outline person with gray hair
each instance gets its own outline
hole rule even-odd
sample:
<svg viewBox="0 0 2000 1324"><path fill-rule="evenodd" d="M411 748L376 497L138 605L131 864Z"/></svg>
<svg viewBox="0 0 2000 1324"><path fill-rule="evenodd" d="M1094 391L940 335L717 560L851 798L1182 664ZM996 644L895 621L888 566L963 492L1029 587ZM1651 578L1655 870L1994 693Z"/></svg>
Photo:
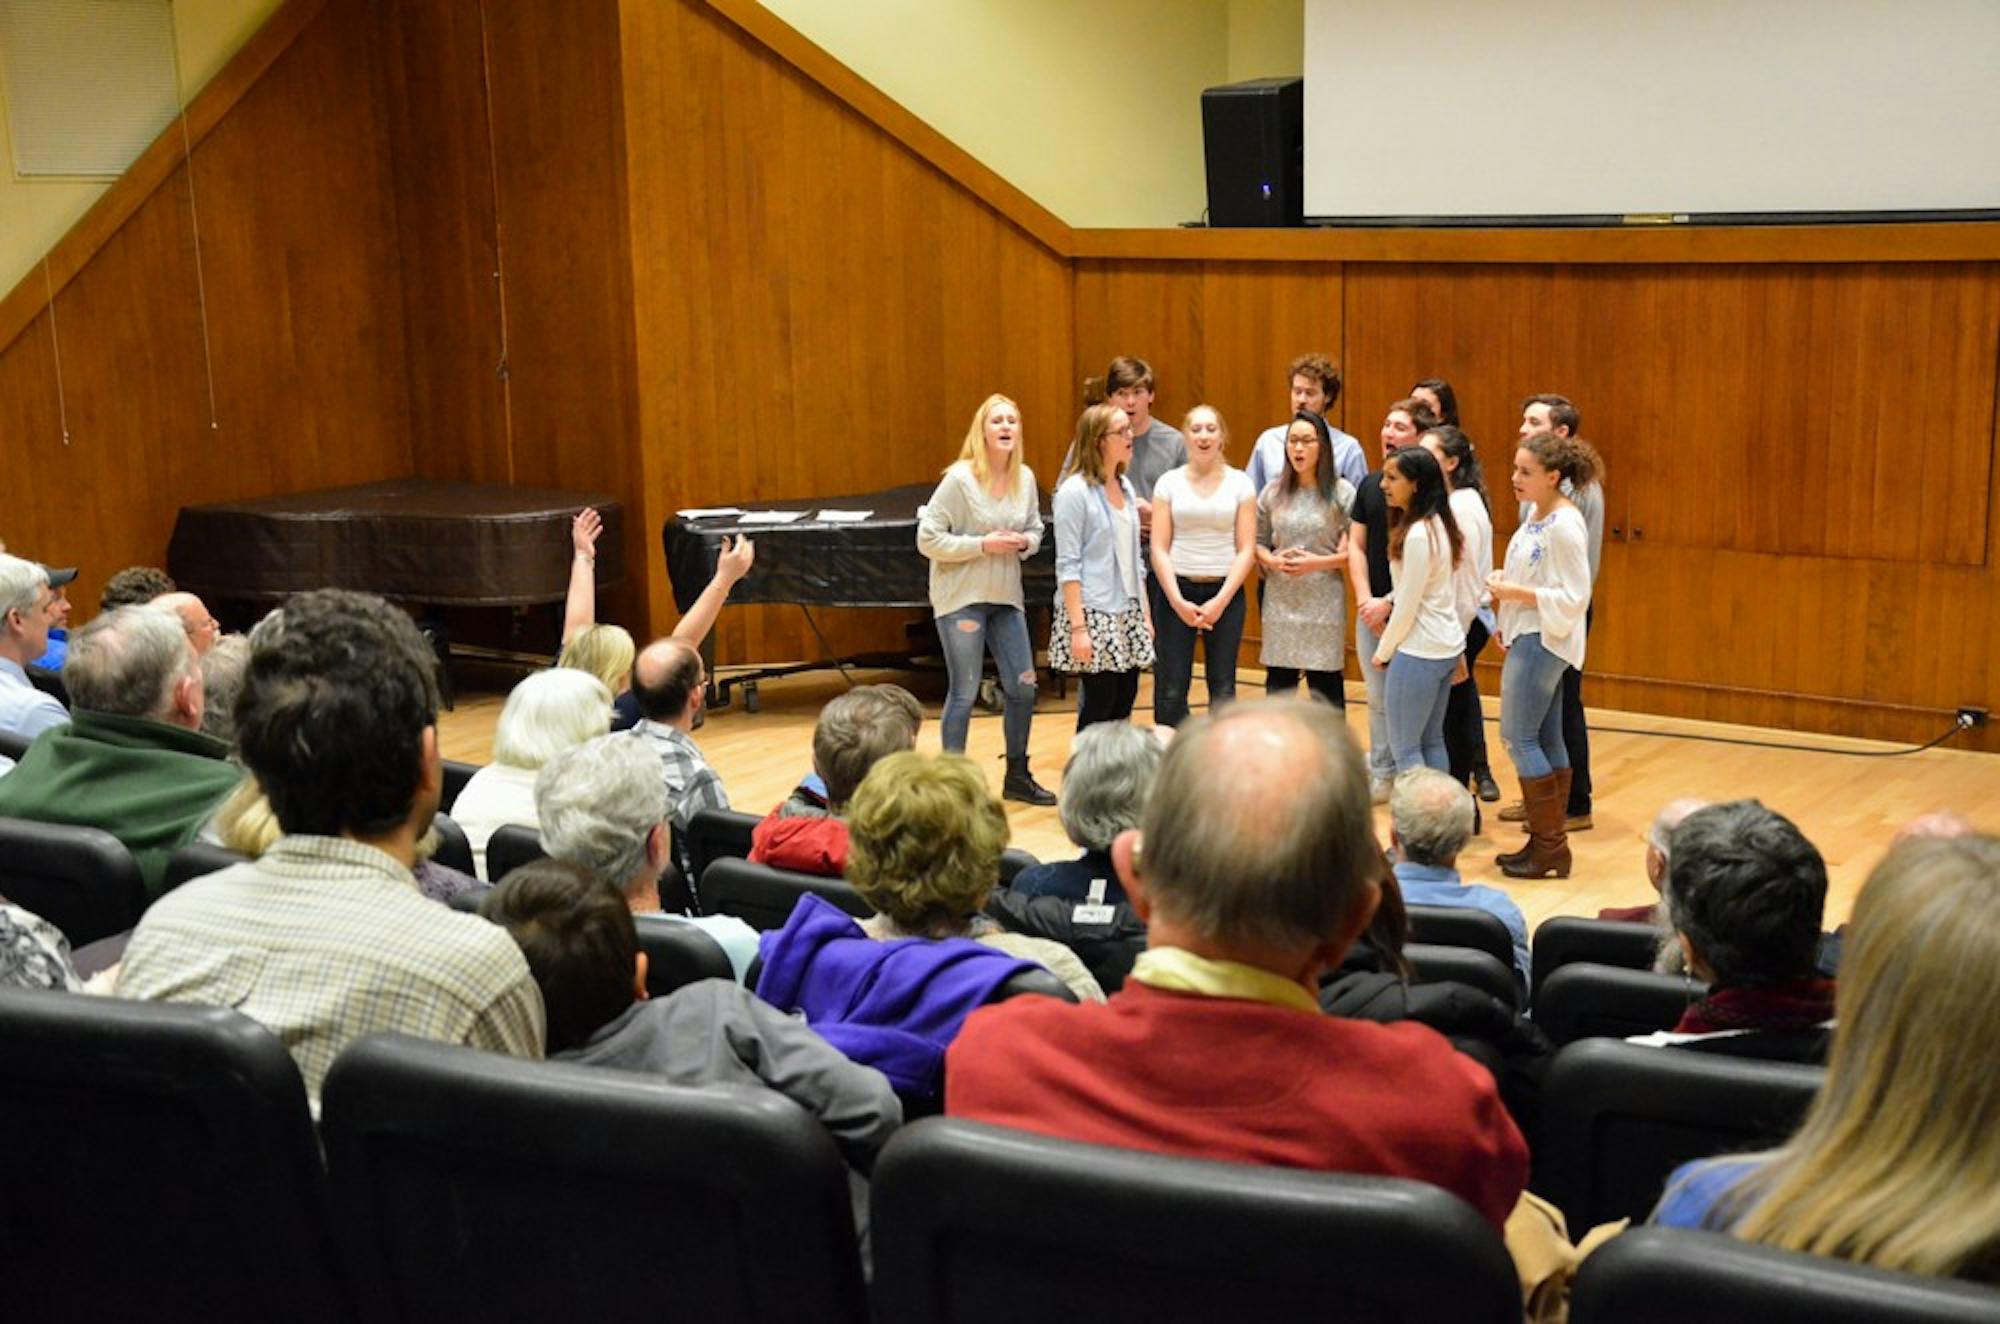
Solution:
<svg viewBox="0 0 2000 1324"><path fill-rule="evenodd" d="M1151 732L1123 721L1098 723L1078 733L1060 785L1059 815L1066 834L1084 852L1077 859L1037 865L1019 873L1008 890L1020 897L1053 896L1081 902L1120 904L1128 899L1111 861L1111 846L1120 834L1139 827L1166 751L1162 744Z"/></svg>
<svg viewBox="0 0 2000 1324"><path fill-rule="evenodd" d="M72 639L63 675L76 706L71 723L37 740L15 770L0 780L0 815L51 823L103 828L122 841L134 854L149 897L160 894L169 857L192 839L239 778L228 759L228 745L201 732L205 703L201 668L177 617L152 607L124 607L92 619Z"/></svg>
<svg viewBox="0 0 2000 1324"><path fill-rule="evenodd" d="M221 636L202 659L204 690L204 710L201 730L217 739L233 744L235 737L234 705L241 690L251 651L249 637L239 634Z"/></svg>
<svg viewBox="0 0 2000 1324"><path fill-rule="evenodd" d="M0 552L0 731L29 740L70 720L70 714L61 701L37 688L29 679L25 669L48 650L50 631L57 619L56 597L45 568L34 562Z"/></svg>
<svg viewBox="0 0 2000 1324"><path fill-rule="evenodd" d="M922 706L906 688L892 684L858 685L833 699L821 711L813 736L813 775L753 828L750 861L833 878L844 874L850 842L845 817L848 802L874 764L890 754L914 749L923 718Z"/></svg>
<svg viewBox="0 0 2000 1324"><path fill-rule="evenodd" d="M1238 703L1185 724L1165 755L1142 825L1113 842L1112 859L1133 905L1149 923L1148 944L1123 988L1103 1005L1068 1005L1049 999L1019 998L973 1011L947 1054L946 1113L1042 1134L1153 1152L1426 1181L1457 1194L1499 1230L1527 1183L1527 1149L1488 1072L1430 1029L1412 1023L1378 1024L1323 1015L1316 1000L1320 974L1337 966L1382 899L1382 860L1373 831L1367 769L1339 713L1327 705L1287 700Z"/></svg>
<svg viewBox="0 0 2000 1324"><path fill-rule="evenodd" d="M550 858L578 867L619 889L633 914L663 914L660 879L673 862L668 792L660 776L659 760L646 745L620 733L602 735L558 753L545 762L535 781L535 801L543 845ZM722 947L740 983L757 953L758 935L746 923L731 916L667 916L699 927Z"/></svg>
<svg viewBox="0 0 2000 1324"><path fill-rule="evenodd" d="M1662 893L1670 862L1672 832L1691 814L1709 806L1709 801L1695 797L1681 797L1668 802L1657 812L1646 833L1645 874L1656 895ZM1604 920L1666 925L1664 909L1655 902L1631 907L1609 907L1599 910L1597 918ZM1680 973L1680 966L1674 963L1672 972Z"/></svg>
<svg viewBox="0 0 2000 1324"><path fill-rule="evenodd" d="M530 674L516 685L507 698L496 726L491 762L474 772L451 807L451 817L465 832L478 877L489 882L485 851L493 832L503 825L538 827L535 788L540 769L555 755L609 732L613 697L600 678L573 668L554 668Z"/></svg>
<svg viewBox="0 0 2000 1324"><path fill-rule="evenodd" d="M1455 862L1473 832L1475 807L1467 787L1445 772L1422 767L1397 777L1390 795L1394 871L1406 905L1473 908L1492 914L1505 925L1512 940L1514 971L1524 992L1530 980L1531 958L1527 926L1521 908L1504 891L1485 885L1463 883Z"/></svg>

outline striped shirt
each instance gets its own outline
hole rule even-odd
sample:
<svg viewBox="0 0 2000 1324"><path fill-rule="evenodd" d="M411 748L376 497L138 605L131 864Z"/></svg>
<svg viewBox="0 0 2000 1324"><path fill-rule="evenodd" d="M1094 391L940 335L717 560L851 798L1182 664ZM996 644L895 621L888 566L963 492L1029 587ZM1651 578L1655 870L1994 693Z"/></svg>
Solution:
<svg viewBox="0 0 2000 1324"><path fill-rule="evenodd" d="M280 838L260 859L200 878L166 895L146 912L127 949L115 992L124 998L233 1007L272 1030L298 1063L315 1117L322 1083L338 1052L356 1038L384 1030L532 1058L542 1057L545 1029L543 1001L520 950L504 929L423 898L410 871L382 851L348 839L297 835Z"/></svg>
<svg viewBox="0 0 2000 1324"><path fill-rule="evenodd" d="M694 813L704 809L728 810L729 800L719 776L709 764L689 734L674 726L644 719L633 731L661 758L669 805L669 816L674 827L684 833Z"/></svg>

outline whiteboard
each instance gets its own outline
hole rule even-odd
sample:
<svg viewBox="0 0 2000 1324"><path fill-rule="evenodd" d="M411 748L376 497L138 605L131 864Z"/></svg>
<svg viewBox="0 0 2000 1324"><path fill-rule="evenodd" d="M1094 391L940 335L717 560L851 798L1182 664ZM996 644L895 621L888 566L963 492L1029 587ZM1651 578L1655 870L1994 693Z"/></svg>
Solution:
<svg viewBox="0 0 2000 1324"><path fill-rule="evenodd" d="M1308 217L1509 217L2000 209L2000 0L1316 0L1305 0L1304 197Z"/></svg>

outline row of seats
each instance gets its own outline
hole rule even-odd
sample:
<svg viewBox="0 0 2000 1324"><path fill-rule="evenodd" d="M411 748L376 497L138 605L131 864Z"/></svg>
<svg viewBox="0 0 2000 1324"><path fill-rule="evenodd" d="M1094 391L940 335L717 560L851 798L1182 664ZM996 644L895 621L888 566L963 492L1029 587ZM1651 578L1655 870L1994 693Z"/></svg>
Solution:
<svg viewBox="0 0 2000 1324"><path fill-rule="evenodd" d="M875 1279L865 1287L845 1169L827 1135L805 1112L772 1091L676 1088L628 1074L507 1058L393 1035L364 1039L343 1053L325 1084L322 1155L292 1061L270 1033L233 1011L0 991L0 1132L10 1139L8 1198L0 1203L0 1234L9 1250L8 1306L25 1318L79 1311L196 1317L551 1319L640 1313L714 1320L1012 1321L1055 1313L1100 1321L1283 1317L1503 1321L1521 1317L1514 1268L1494 1232L1457 1198L1421 1183L1160 1158L935 1119L907 1126L880 1155L869 1199ZM1993 1293L1754 1247L1710 1235L1648 1228L1618 1238L1584 1265L1572 1317L1581 1322L1721 1318L1958 1321L1993 1318Z"/></svg>

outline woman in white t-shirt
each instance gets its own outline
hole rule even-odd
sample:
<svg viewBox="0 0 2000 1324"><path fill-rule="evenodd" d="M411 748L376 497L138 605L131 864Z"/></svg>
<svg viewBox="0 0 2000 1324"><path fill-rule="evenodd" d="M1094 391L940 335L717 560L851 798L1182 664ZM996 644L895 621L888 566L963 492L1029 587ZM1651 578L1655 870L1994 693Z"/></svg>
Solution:
<svg viewBox="0 0 2000 1324"><path fill-rule="evenodd" d="M1435 457L1419 445L1399 449L1385 461L1380 485L1390 511L1388 548L1394 589L1392 610L1377 642L1371 664L1386 671L1384 704L1396 771L1399 775L1421 767L1449 770L1443 732L1449 689L1465 672L1465 633L1459 622L1453 570L1463 552L1463 536L1452 513L1443 472Z"/></svg>
<svg viewBox="0 0 2000 1324"><path fill-rule="evenodd" d="M1454 579L1457 614L1466 635L1466 676L1452 686L1447 704L1444 735L1451 776L1463 784L1472 784L1481 798L1498 799L1498 787L1491 787L1481 699L1473 669L1491 635L1494 621L1486 584L1493 566L1493 531L1489 502L1476 450L1470 438L1458 427L1447 424L1423 432L1418 442L1439 461L1450 489L1450 507L1464 540ZM1475 801L1475 832L1479 824Z"/></svg>
<svg viewBox="0 0 2000 1324"><path fill-rule="evenodd" d="M1189 462L1162 475L1152 495L1151 561L1167 612L1156 612L1155 722L1176 728L1188 715L1195 642L1202 637L1210 708L1234 699L1237 664L1246 610L1242 588L1253 561L1256 544L1256 496L1246 473L1224 462L1229 432L1217 409L1199 404L1186 415L1181 428L1188 445Z"/></svg>

